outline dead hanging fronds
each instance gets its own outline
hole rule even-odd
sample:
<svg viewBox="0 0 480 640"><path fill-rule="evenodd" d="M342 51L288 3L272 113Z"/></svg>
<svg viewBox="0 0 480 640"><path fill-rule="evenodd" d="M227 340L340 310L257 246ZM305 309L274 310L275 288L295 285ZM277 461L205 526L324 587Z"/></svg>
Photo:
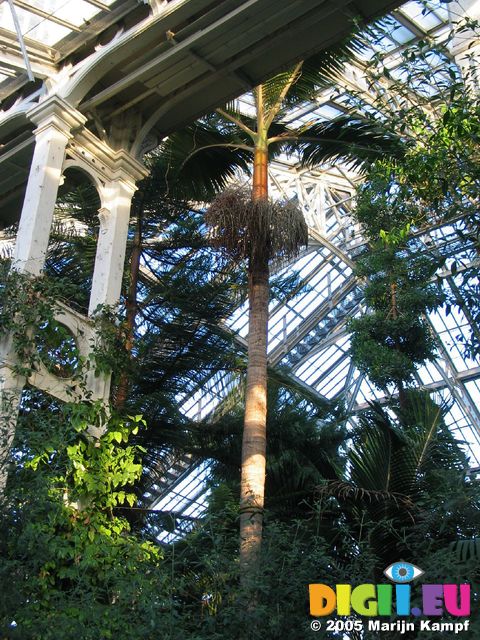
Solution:
<svg viewBox="0 0 480 640"><path fill-rule="evenodd" d="M234 260L239 261L246 259L255 260L263 258L272 259L292 258L298 255L300 248L307 245L308 237L308 229L301 211L293 202L283 202L264 199L253 200L250 190L239 187L234 187L226 190L216 197L207 211L205 217L206 223L210 229L212 245Z"/></svg>

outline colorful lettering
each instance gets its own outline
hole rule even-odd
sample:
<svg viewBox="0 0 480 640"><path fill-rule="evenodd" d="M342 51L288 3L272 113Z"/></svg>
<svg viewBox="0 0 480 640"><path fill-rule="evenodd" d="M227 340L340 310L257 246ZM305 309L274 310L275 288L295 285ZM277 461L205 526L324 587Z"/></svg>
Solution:
<svg viewBox="0 0 480 640"><path fill-rule="evenodd" d="M310 602L310 614L317 617L328 615L334 611L336 604L336 595L334 589L322 584L309 584Z"/></svg>
<svg viewBox="0 0 480 640"><path fill-rule="evenodd" d="M444 600L446 609L451 615L458 616L466 616L470 615L470 585L468 584L457 585L453 584L446 584L443 586ZM458 597L457 593L459 588L460 590L460 601L458 604Z"/></svg>
<svg viewBox="0 0 480 640"><path fill-rule="evenodd" d="M359 615L368 616L375 616L378 614L378 610L376 598L376 592L375 585L371 584L363 584L353 589L351 596L351 603L352 607Z"/></svg>

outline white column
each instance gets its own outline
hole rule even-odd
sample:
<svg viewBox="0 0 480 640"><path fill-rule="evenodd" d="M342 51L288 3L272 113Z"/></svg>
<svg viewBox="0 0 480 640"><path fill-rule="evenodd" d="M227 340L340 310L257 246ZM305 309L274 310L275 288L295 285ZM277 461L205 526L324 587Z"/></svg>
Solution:
<svg viewBox="0 0 480 640"><path fill-rule="evenodd" d="M71 137L71 130L84 124L85 118L63 100L56 96L30 109L27 115L38 128L34 131L35 139L35 146L17 235L12 268L19 272L38 276L44 265L56 199L61 177L67 143ZM0 342L0 496L6 483L7 473L5 465L14 435L22 389L25 383L25 377L16 375L13 369L17 360L10 336L5 336Z"/></svg>
<svg viewBox="0 0 480 640"><path fill-rule="evenodd" d="M71 130L82 126L85 122L84 116L56 96L36 106L27 114L30 120L39 126L34 132L36 140L16 242L13 264L15 270L36 275L40 273L44 265L56 199L61 177L67 143L72 136Z"/></svg>
<svg viewBox="0 0 480 640"><path fill-rule="evenodd" d="M89 315L94 315L99 305L116 306L120 298L130 214L131 200L135 189L134 185L120 179L112 181L106 190L109 201L109 208L102 207L99 212L100 226L89 306ZM111 381L111 373L96 375L94 371L89 371L86 380L87 387L92 393L94 397L102 398L106 405L109 400ZM100 436L100 432L91 434Z"/></svg>
<svg viewBox="0 0 480 640"><path fill-rule="evenodd" d="M108 204L102 207L99 212L100 226L92 284L89 308L89 315L93 315L99 305L117 306L120 297L124 266L131 202L136 187L133 180L121 177L111 181L105 190L108 200Z"/></svg>
<svg viewBox="0 0 480 640"><path fill-rule="evenodd" d="M136 181L145 176L145 169L138 163L124 150L114 152L116 156L111 180L107 182L102 190L102 207L99 212L100 226L89 306L89 316L94 315L99 306L117 307L120 298L122 286L131 204L132 198L136 189ZM97 376L91 371L87 376L87 386L96 397L103 397L108 403L111 374Z"/></svg>

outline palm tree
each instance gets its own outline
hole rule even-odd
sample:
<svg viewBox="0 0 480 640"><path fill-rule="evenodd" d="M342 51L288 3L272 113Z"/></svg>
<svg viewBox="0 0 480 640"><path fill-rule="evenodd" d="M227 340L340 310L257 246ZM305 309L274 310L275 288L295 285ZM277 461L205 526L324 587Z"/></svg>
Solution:
<svg viewBox="0 0 480 640"><path fill-rule="evenodd" d="M283 204L270 202L260 190L251 194L247 191L236 189L228 189L216 198L207 212L206 221L212 230L212 240L234 260L247 260L249 309L248 358L246 383L245 408L241 467L242 471L240 499L240 560L243 577L251 576L251 569L255 566L261 546L264 499L266 455L267 377L267 335L269 292L269 261L275 257L292 258L298 254L299 248L307 243L308 231L301 211L291 203Z"/></svg>
<svg viewBox="0 0 480 640"><path fill-rule="evenodd" d="M320 496L334 496L343 519L357 543L348 545L347 554L355 546L367 545L377 559L376 578L380 578L384 567L396 557L410 558L412 562L426 562L421 553L432 554L448 550L449 545L466 536L474 536L478 530L478 488L464 482L468 466L467 457L445 424L444 416L449 407L436 404L427 392L406 390L404 407L395 409L397 416L390 413L377 403L372 403L370 410L360 417L358 429L352 433L352 446L348 454L348 473L339 475L336 480L325 483L320 489ZM345 540L338 536L331 541L337 548L345 545Z"/></svg>
<svg viewBox="0 0 480 640"><path fill-rule="evenodd" d="M294 257L307 239L307 228L292 205L282 208L268 200L268 161L282 153L300 152L305 164L314 165L326 160L342 156L359 165L388 151L392 155L401 149L397 139L387 133L376 123L357 117L342 117L329 124L310 123L293 129L283 122L292 107L314 97L320 87L327 85L342 68L344 60L361 45L361 38L352 38L334 51L325 51L281 73L253 90L255 112L253 116L243 113L233 104L229 104L192 126L171 136L164 145L164 152L184 161L179 179L192 185L207 184L222 189L238 168L249 171L253 160L251 193L229 190L218 196L207 213L206 220L211 226L214 243L222 247L234 260L247 260L249 310L248 359L242 456L240 543L240 561L243 577L251 575L261 548L263 508L264 504L267 396L267 350L269 283L269 263L274 257Z"/></svg>

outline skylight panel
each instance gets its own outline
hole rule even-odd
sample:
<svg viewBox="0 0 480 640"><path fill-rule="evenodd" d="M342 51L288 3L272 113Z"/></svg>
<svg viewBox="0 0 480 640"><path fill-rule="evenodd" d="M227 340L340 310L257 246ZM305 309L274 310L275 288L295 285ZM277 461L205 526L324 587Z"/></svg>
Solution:
<svg viewBox="0 0 480 640"><path fill-rule="evenodd" d="M164 496L153 508L156 511L161 511L172 514L172 519L178 517L179 522L182 516L195 519L201 517L207 509L210 492L206 485L209 476L210 462L207 460L191 471L183 480ZM157 539L161 542L168 543L180 538L182 530L184 532L192 527L194 522L182 527L178 532L178 524L175 532L163 530L158 534Z"/></svg>
<svg viewBox="0 0 480 640"><path fill-rule="evenodd" d="M316 387L321 394L326 396L333 397L338 391L337 386L344 386L345 371L349 366L348 349L350 344L348 336L340 339L337 343L317 352L297 369L296 375L306 383ZM338 366L344 372L343 376L339 375ZM344 378L340 382L340 377Z"/></svg>
<svg viewBox="0 0 480 640"><path fill-rule="evenodd" d="M406 38L403 43L407 42L411 39L413 39L413 34L397 21L393 18L389 18L384 27L378 30L377 38L373 40L374 49L378 52L385 54L397 48L402 43L401 40L406 37L405 30L410 34L410 38ZM398 41L395 36L398 31Z"/></svg>
<svg viewBox="0 0 480 640"><path fill-rule="evenodd" d="M336 346L331 346L326 349L322 349L313 356L307 359L295 372L296 376L308 384L312 384L313 380L318 377L319 372L322 370L322 366L326 369L326 363L333 362L336 352Z"/></svg>
<svg viewBox="0 0 480 640"><path fill-rule="evenodd" d="M427 3L428 8L434 11L436 15L440 18L440 20L444 22L448 22L449 18L449 11L447 8L447 3L442 0L429 0Z"/></svg>
<svg viewBox="0 0 480 640"><path fill-rule="evenodd" d="M312 102L304 102L288 111L287 117L282 118L284 123L294 126L297 119L307 114L307 113L312 114L316 107Z"/></svg>
<svg viewBox="0 0 480 640"><path fill-rule="evenodd" d="M43 19L41 19L30 28L24 31L23 35L31 39L36 40L48 46L52 46L59 41L71 33L71 30L61 25Z"/></svg>
<svg viewBox="0 0 480 640"><path fill-rule="evenodd" d="M442 20L430 10L425 10L425 7L421 3L414 1L402 5L401 12L405 15L424 31L428 31L442 24Z"/></svg>
<svg viewBox="0 0 480 640"><path fill-rule="evenodd" d="M480 384L478 380L473 380L465 382L465 387L476 407L480 407ZM480 450L480 425L477 425L477 429L472 431L475 437L471 440L475 440Z"/></svg>
<svg viewBox="0 0 480 640"><path fill-rule="evenodd" d="M432 323L436 330L457 371L464 371L473 367L478 366L478 362L465 357L463 353L464 347L463 339L467 337L469 330L469 325L463 313L458 309L447 315L444 309L440 308L432 316Z"/></svg>
<svg viewBox="0 0 480 640"><path fill-rule="evenodd" d="M479 466L480 462L480 440L478 431L473 429L459 404L454 403L445 416L445 423L456 438L461 441L460 445L470 460L470 466ZM450 393L448 389L443 389L439 393L448 403L450 400Z"/></svg>
<svg viewBox="0 0 480 640"><path fill-rule="evenodd" d="M415 36L413 32L404 25L399 24L389 35L396 43L401 44L405 44L413 40Z"/></svg>
<svg viewBox="0 0 480 640"><path fill-rule="evenodd" d="M179 409L184 415L193 420L201 420L210 414L231 392L236 386L238 381L236 377L229 372L221 371L206 380L195 385L195 391L191 392L191 390L176 395L176 399Z"/></svg>
<svg viewBox="0 0 480 640"><path fill-rule="evenodd" d="M329 104L324 104L315 110L314 114L310 114L313 116L318 117L325 120L331 120L343 114L343 111Z"/></svg>
<svg viewBox="0 0 480 640"><path fill-rule="evenodd" d="M17 16L22 34L26 38L36 41L44 45L53 46L73 32L79 32L102 11L94 3L90 3L85 0L29 0L30 10L19 6L15 6L15 12ZM4 28L16 33L15 27L10 6L4 1L0 6L0 21ZM111 5L114 0L103 0L103 4Z"/></svg>
<svg viewBox="0 0 480 640"><path fill-rule="evenodd" d="M334 369L322 380L322 384L317 385L317 391L330 400L344 390L346 377L350 364L349 360L346 354L340 352L339 360Z"/></svg>
<svg viewBox="0 0 480 640"><path fill-rule="evenodd" d="M58 24L49 21L16 5L15 10L19 22L22 35L27 38L37 40L42 43L50 46L70 33L70 29ZM0 6L0 22L2 27L16 34L16 31L10 7L5 1Z"/></svg>
<svg viewBox="0 0 480 640"><path fill-rule="evenodd" d="M59 19L64 20L78 27L84 26L86 22L99 12L99 8L82 0L29 0L29 4Z"/></svg>
<svg viewBox="0 0 480 640"><path fill-rule="evenodd" d="M428 385L434 383L441 382L442 377L437 368L431 362L427 362L419 368L417 373L423 385Z"/></svg>
<svg viewBox="0 0 480 640"><path fill-rule="evenodd" d="M379 397L379 393L371 384L366 377L363 377L359 390L357 395L356 404L364 404L373 401Z"/></svg>

